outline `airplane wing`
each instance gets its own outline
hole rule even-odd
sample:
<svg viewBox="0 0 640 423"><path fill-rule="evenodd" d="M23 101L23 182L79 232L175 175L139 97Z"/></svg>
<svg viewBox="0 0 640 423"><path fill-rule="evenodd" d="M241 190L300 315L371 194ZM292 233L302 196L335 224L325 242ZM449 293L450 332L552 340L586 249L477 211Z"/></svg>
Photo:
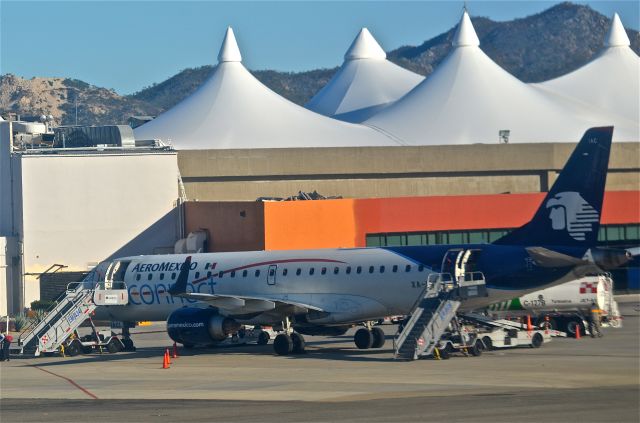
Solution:
<svg viewBox="0 0 640 423"><path fill-rule="evenodd" d="M208 294L184 292L182 293L172 293L172 295L188 299L206 302L212 306L232 311L237 311L241 308L241 312L246 314L258 312L265 312L286 306L290 306L309 311L323 311L321 308L308 304L287 300L262 297L244 296L236 296L221 294Z"/></svg>
<svg viewBox="0 0 640 423"><path fill-rule="evenodd" d="M587 261L560 253L541 247L528 247L526 250L531 258L535 261L536 265L548 268L569 267L583 265L589 265L593 264Z"/></svg>
<svg viewBox="0 0 640 423"><path fill-rule="evenodd" d="M236 296L221 294L190 293L186 291L191 260L191 256L188 256L180 269L180 272L176 281L168 290L170 295L194 300L206 302L215 307L245 314L260 312L265 312L284 307L296 307L300 312L309 311L324 311L321 309L312 305L281 299L275 299L263 297L243 296Z"/></svg>

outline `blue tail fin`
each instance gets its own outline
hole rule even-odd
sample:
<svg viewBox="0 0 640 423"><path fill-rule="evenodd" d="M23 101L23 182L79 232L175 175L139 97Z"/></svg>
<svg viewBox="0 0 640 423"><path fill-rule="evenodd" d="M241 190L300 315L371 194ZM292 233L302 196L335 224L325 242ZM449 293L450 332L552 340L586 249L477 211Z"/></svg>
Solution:
<svg viewBox="0 0 640 423"><path fill-rule="evenodd" d="M187 256L184 262L180 268L180 272L175 283L167 290L170 295L176 295L186 293L188 281L188 277L190 268L191 260L191 256Z"/></svg>
<svg viewBox="0 0 640 423"><path fill-rule="evenodd" d="M600 222L607 171L612 139L613 127L600 127L587 130L534 216L530 222L497 240L494 244L509 245L590 247L596 244Z"/></svg>

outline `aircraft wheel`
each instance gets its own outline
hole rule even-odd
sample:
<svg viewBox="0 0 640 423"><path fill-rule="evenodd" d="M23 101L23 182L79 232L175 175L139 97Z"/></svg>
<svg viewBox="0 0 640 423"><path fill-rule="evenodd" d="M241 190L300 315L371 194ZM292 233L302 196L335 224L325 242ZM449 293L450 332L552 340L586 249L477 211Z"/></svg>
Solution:
<svg viewBox="0 0 640 423"><path fill-rule="evenodd" d="M281 355L287 355L291 353L293 349L293 343L292 339L289 335L285 334L279 334L275 339L273 344L276 354Z"/></svg>
<svg viewBox="0 0 640 423"><path fill-rule="evenodd" d="M306 345L304 337L300 334L295 332L291 334L292 343L293 343L292 349L292 353L295 354L304 354L305 352L305 347Z"/></svg>
<svg viewBox="0 0 640 423"><path fill-rule="evenodd" d="M112 340L107 344L107 349L109 353L113 354L119 352L120 350L119 346L117 345L116 341Z"/></svg>
<svg viewBox="0 0 640 423"><path fill-rule="evenodd" d="M264 331L260 331L257 342L258 345L265 345L269 342L270 338L270 336L268 332Z"/></svg>
<svg viewBox="0 0 640 423"><path fill-rule="evenodd" d="M542 346L544 340L543 339L542 335L539 333L535 333L532 338L531 347L534 348L538 348Z"/></svg>
<svg viewBox="0 0 640 423"><path fill-rule="evenodd" d="M384 346L385 342L386 341L384 332L381 328L375 327L371 330L371 331L373 339L371 348L381 348Z"/></svg>
<svg viewBox="0 0 640 423"><path fill-rule="evenodd" d="M373 341L373 336L371 331L365 328L361 328L355 333L354 338L354 342L358 349L368 349L372 347Z"/></svg>
<svg viewBox="0 0 640 423"><path fill-rule="evenodd" d="M136 348L132 340L130 339L122 339L122 342L124 346L124 351L136 351Z"/></svg>

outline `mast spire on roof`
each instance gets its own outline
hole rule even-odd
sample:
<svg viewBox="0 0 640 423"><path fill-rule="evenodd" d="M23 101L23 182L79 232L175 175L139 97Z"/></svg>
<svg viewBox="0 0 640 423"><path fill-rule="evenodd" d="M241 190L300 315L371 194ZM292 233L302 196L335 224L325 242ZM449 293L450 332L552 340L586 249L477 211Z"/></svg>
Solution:
<svg viewBox="0 0 640 423"><path fill-rule="evenodd" d="M226 31L224 39L218 55L218 63L227 62L241 62L242 58L235 36L232 28L229 26Z"/></svg>
<svg viewBox="0 0 640 423"><path fill-rule="evenodd" d="M378 59L382 60L386 59L386 53L371 34L366 27L363 27L347 51L344 57L345 61L359 59Z"/></svg>
<svg viewBox="0 0 640 423"><path fill-rule="evenodd" d="M473 26L465 6L465 8L461 19L453 39L452 45L455 47L466 46L479 46L480 42L478 37Z"/></svg>
<svg viewBox="0 0 640 423"><path fill-rule="evenodd" d="M605 47L611 47L630 46L630 41L624 28L617 13L614 13L611 26L607 35L605 39Z"/></svg>

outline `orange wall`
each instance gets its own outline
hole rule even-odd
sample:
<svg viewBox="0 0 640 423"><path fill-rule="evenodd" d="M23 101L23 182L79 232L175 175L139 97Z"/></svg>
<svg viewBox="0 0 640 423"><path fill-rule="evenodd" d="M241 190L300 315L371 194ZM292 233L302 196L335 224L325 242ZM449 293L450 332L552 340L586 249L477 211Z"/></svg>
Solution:
<svg viewBox="0 0 640 423"><path fill-rule="evenodd" d="M371 233L433 231L512 228L520 226L530 219L544 197L545 193L465 196L416 197L303 201L289 202L269 202L264 204L265 224L265 250L348 247L365 247L365 234ZM606 192L604 203L602 222L608 224L640 223L640 191Z"/></svg>

